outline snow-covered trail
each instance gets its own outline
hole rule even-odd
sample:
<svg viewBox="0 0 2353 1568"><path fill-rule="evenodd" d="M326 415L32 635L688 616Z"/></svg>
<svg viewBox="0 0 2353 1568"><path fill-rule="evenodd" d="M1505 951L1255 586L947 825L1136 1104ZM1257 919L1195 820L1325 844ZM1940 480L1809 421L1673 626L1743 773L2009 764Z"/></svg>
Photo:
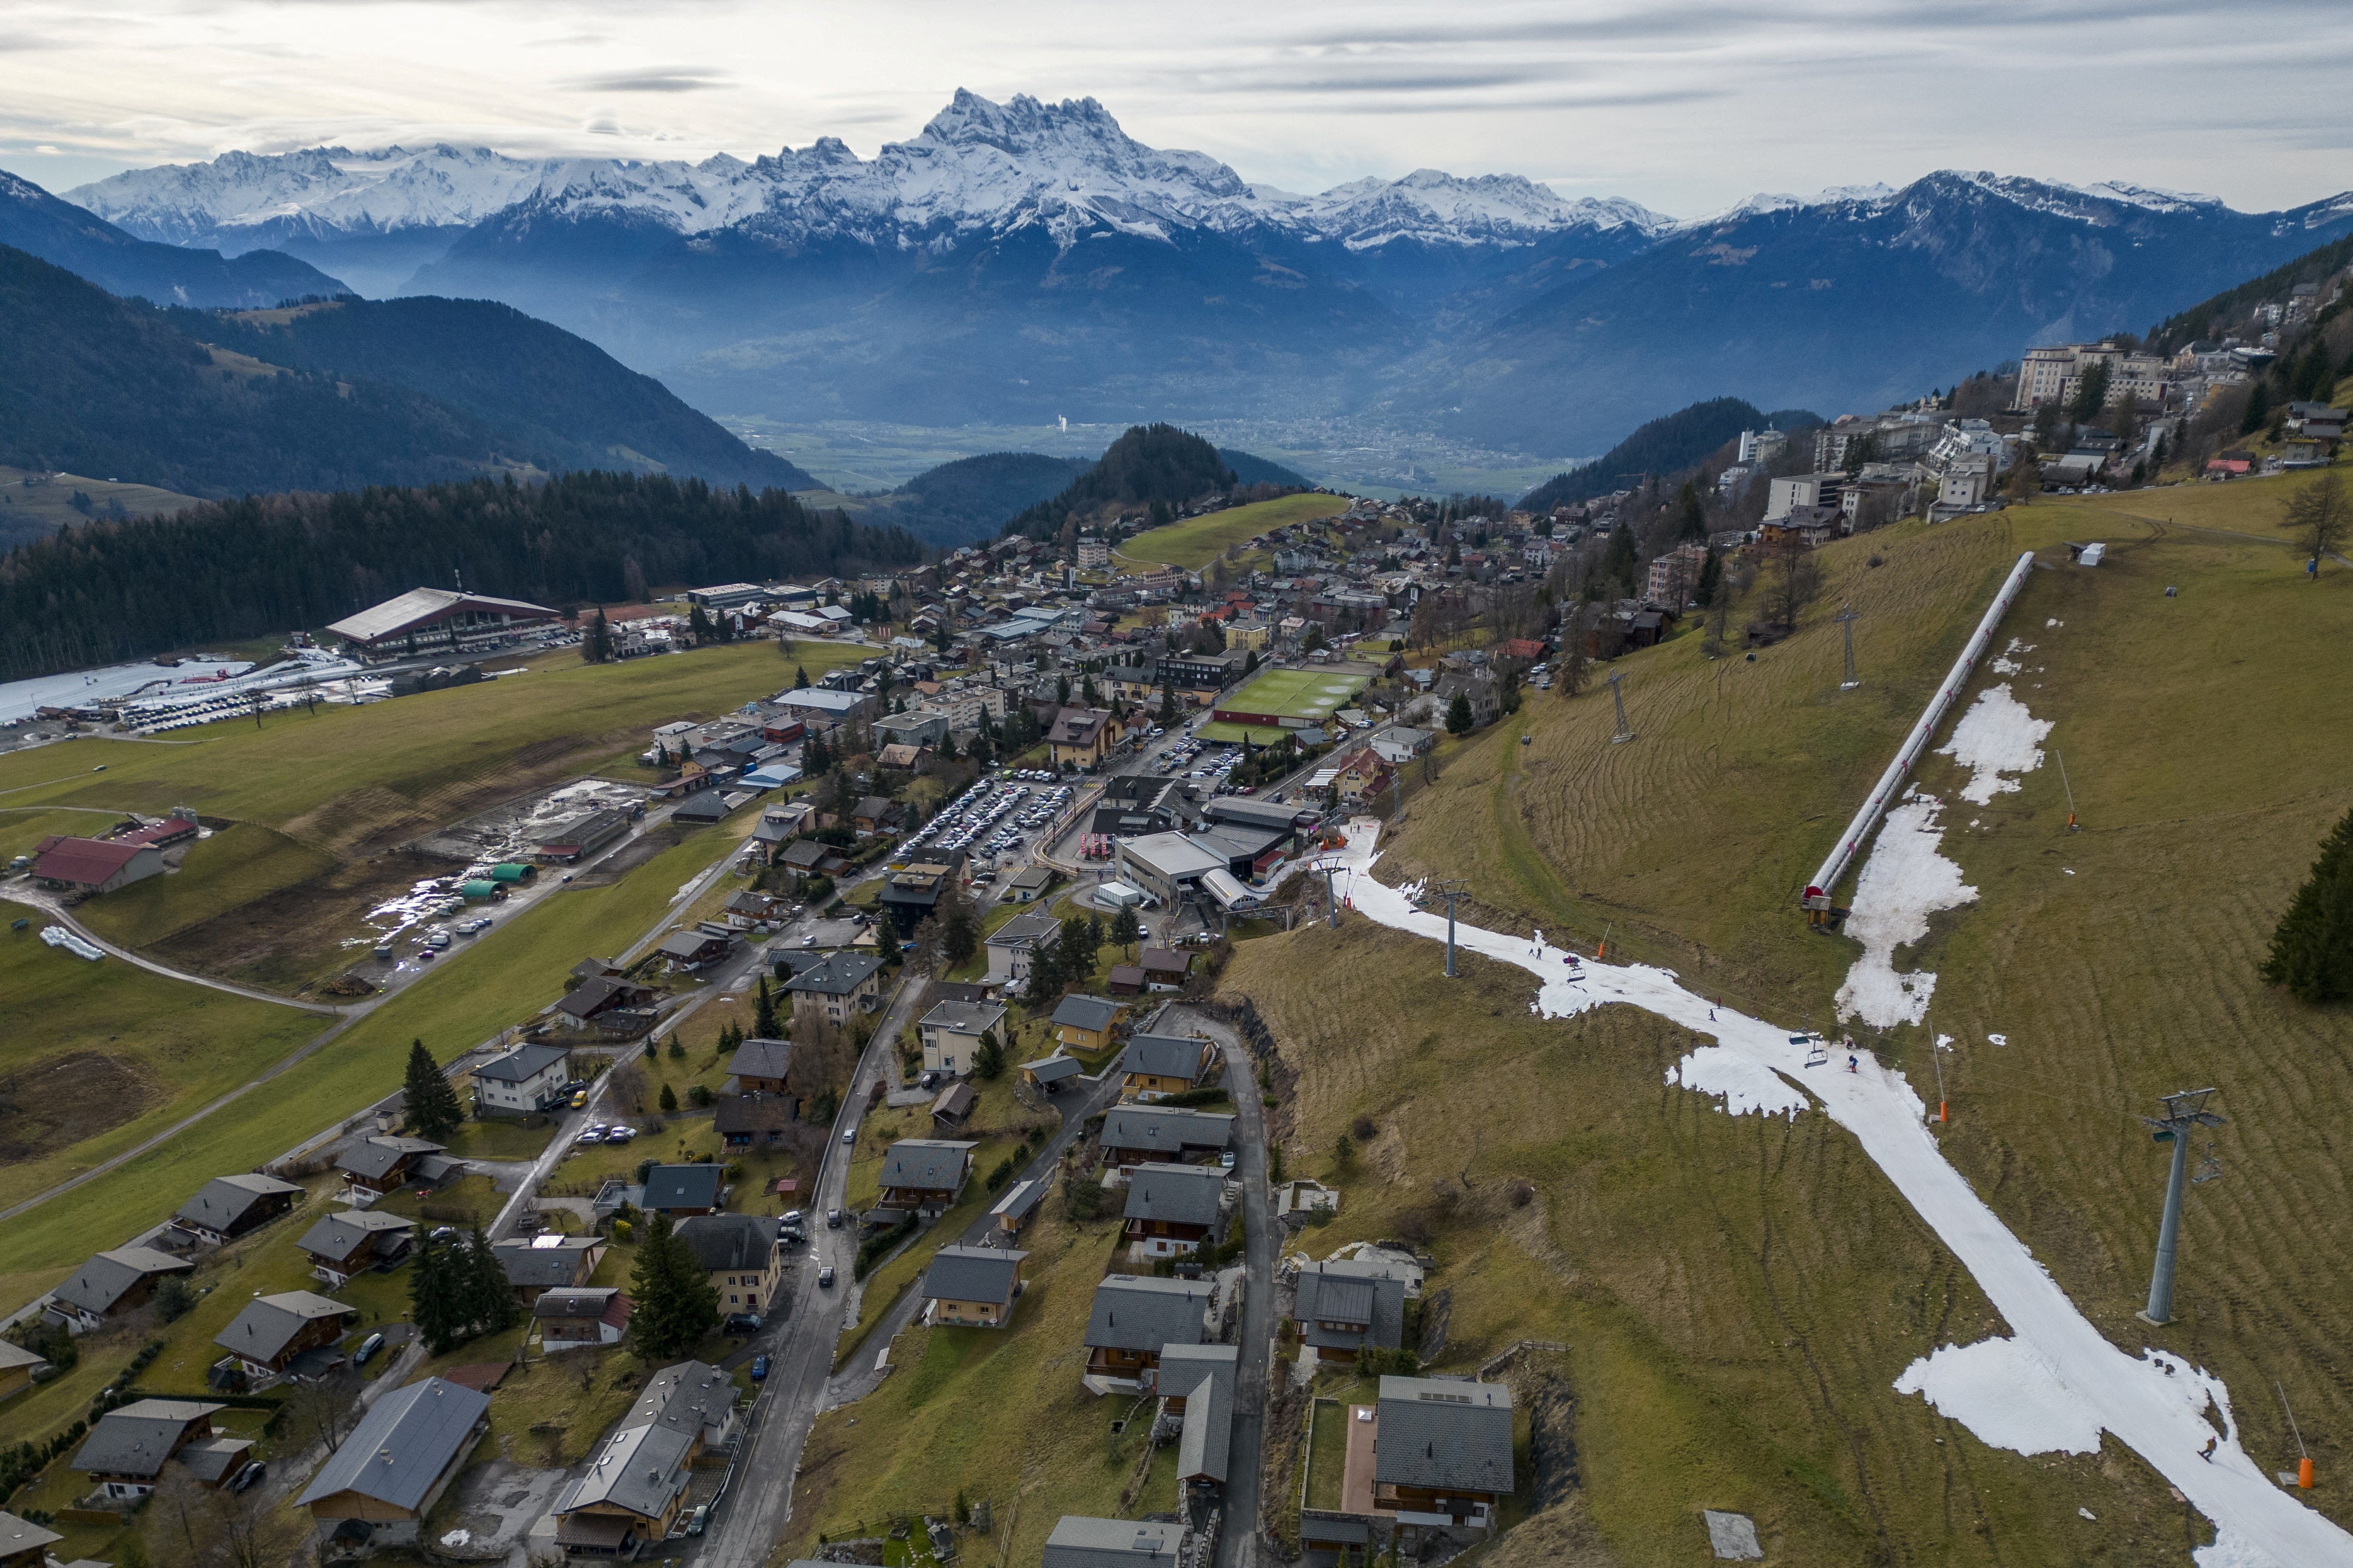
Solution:
<svg viewBox="0 0 2353 1568"><path fill-rule="evenodd" d="M1661 968L1583 963L1576 981L1561 950L1464 923L1457 926L1458 946L1528 971L1542 981L1535 1010L1547 1017L1568 1016L1613 1001L1640 1007L1720 1042L1687 1057L1679 1081L1707 1092L1732 1093L1750 1109L1797 1110L1799 1096L1785 1089L1777 1103L1767 1074L1800 1086L1834 1122L1851 1131L1920 1215L1961 1260L2013 1331L2017 1348L1992 1357L1947 1348L1905 1374L1932 1392L1954 1395L1940 1406L1968 1424L1960 1405L1984 1408L1986 1389L1966 1386L1993 1366L2041 1377L2150 1463L2218 1527L2217 1542L2196 1554L2202 1568L2299 1568L2353 1563L2353 1536L2280 1488L2242 1450L2223 1384L2158 1352L2137 1360L2105 1341L1947 1160L1928 1132L1924 1106L1903 1077L1878 1068L1866 1052L1852 1074L1835 1052L1832 1065L1809 1069L1789 1029L1712 1005ZM1345 897L1353 909L1385 926L1444 942L1446 919L1414 908L1407 891L1385 886L1370 876L1380 823L1362 817L1350 824ZM2211 1461L2200 1455L2210 1439L2219 1439ZM2211 1398L2221 1425L2205 1414Z"/></svg>

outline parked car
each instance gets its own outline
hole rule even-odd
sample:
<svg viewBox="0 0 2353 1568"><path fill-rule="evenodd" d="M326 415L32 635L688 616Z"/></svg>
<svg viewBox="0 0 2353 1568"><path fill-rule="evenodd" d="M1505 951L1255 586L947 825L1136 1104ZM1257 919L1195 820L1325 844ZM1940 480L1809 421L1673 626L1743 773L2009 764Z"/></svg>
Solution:
<svg viewBox="0 0 2353 1568"><path fill-rule="evenodd" d="M354 1353L353 1364L364 1366L382 1348L385 1339L380 1331L369 1335Z"/></svg>
<svg viewBox="0 0 2353 1568"><path fill-rule="evenodd" d="M827 1266L820 1268L818 1276L819 1288L829 1289L835 1284L836 1271L832 1266Z"/></svg>
<svg viewBox="0 0 2353 1568"><path fill-rule="evenodd" d="M815 949L818 944L818 936L814 933L808 933L803 937L801 945L806 949Z"/></svg>
<svg viewBox="0 0 2353 1568"><path fill-rule="evenodd" d="M838 1207L828 1211L827 1223L828 1228L839 1229L844 1226L846 1217L843 1211Z"/></svg>
<svg viewBox="0 0 2353 1568"><path fill-rule="evenodd" d="M756 1383L765 1381L768 1373L770 1363L770 1357L764 1352L755 1356L750 1365L749 1373L751 1380Z"/></svg>
<svg viewBox="0 0 2353 1568"><path fill-rule="evenodd" d="M1221 1152L1219 1162L1221 1168L1231 1170L1236 1166L1236 1152L1229 1149Z"/></svg>
<svg viewBox="0 0 2353 1568"><path fill-rule="evenodd" d="M575 1140L575 1146L583 1146L599 1144L605 1141L605 1131L600 1127L592 1126L583 1131Z"/></svg>
<svg viewBox="0 0 2353 1568"><path fill-rule="evenodd" d="M588 1090L586 1086L574 1092L569 1102L572 1109L581 1109L586 1107L588 1102Z"/></svg>
<svg viewBox="0 0 2353 1568"><path fill-rule="evenodd" d="M763 1326L764 1320L758 1313L730 1313L723 1324L723 1333L729 1335L750 1335L757 1333Z"/></svg>
<svg viewBox="0 0 2353 1568"><path fill-rule="evenodd" d="M697 1505L689 1517L685 1526L685 1534L691 1537L698 1537L703 1534L707 1526L709 1504Z"/></svg>
<svg viewBox="0 0 2353 1568"><path fill-rule="evenodd" d="M604 1141L608 1144L620 1143L627 1143L638 1135L638 1131L632 1126L617 1125L607 1131Z"/></svg>
<svg viewBox="0 0 2353 1568"><path fill-rule="evenodd" d="M780 1228L800 1229L805 1218L803 1211L796 1209L784 1213L779 1219Z"/></svg>
<svg viewBox="0 0 2353 1568"><path fill-rule="evenodd" d="M229 1485L229 1491L241 1495L261 1480L267 1473L267 1461L250 1461L239 1470Z"/></svg>

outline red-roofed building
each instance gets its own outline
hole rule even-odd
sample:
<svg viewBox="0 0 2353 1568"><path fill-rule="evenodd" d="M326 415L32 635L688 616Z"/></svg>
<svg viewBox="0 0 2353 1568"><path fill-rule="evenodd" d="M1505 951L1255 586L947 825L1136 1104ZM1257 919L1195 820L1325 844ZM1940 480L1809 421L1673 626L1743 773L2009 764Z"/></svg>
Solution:
<svg viewBox="0 0 2353 1568"><path fill-rule="evenodd" d="M150 844L52 836L43 838L36 847L33 877L53 889L88 893L104 893L165 871L162 850Z"/></svg>
<svg viewBox="0 0 2353 1568"><path fill-rule="evenodd" d="M1531 662L1542 659L1546 650L1544 643L1536 639L1518 638L1504 641L1496 651L1500 657Z"/></svg>
<svg viewBox="0 0 2353 1568"><path fill-rule="evenodd" d="M198 832L197 824L189 817L173 816L132 830L114 835L110 841L117 844L151 845L160 849L195 837Z"/></svg>

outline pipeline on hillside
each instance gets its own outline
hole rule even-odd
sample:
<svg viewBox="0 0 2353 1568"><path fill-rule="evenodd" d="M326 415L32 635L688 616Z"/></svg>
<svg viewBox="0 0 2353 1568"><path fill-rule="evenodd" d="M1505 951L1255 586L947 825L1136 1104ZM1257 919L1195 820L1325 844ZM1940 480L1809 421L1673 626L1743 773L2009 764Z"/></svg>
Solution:
<svg viewBox="0 0 2353 1568"><path fill-rule="evenodd" d="M1872 792L1808 885L1800 902L1812 921L1825 920L1831 906L1831 895L1891 804L1949 709L1959 697L2032 567L2035 554L2031 551L2021 554L1939 688Z"/></svg>

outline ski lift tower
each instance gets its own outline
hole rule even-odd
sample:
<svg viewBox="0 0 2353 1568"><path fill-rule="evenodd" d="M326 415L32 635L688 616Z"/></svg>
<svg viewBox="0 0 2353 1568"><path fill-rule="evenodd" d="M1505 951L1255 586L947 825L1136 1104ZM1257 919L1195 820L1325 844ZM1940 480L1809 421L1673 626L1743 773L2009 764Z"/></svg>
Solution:
<svg viewBox="0 0 2353 1568"><path fill-rule="evenodd" d="M1447 907L1447 930L1445 973L1447 977L1457 977L1456 956L1456 921L1459 903L1469 897L1467 883L1459 878L1427 883L1424 889L1426 897L1446 900Z"/></svg>
<svg viewBox="0 0 2353 1568"><path fill-rule="evenodd" d="M1860 618L1850 605L1842 605L1841 613L1832 619L1841 625L1844 639L1843 677L1841 690L1853 689L1861 684L1856 667L1852 631L1853 623Z"/></svg>
<svg viewBox="0 0 2353 1568"><path fill-rule="evenodd" d="M2151 1129L2153 1141L2172 1144L2169 1177L2147 1305L2137 1316L2155 1326L2169 1323L2180 1217L2190 1135L2198 1127L2219 1127L2227 1120L2204 1109L2217 1090L2211 1088L2159 1097L2167 1113L2161 1118L2142 1118ZM2200 1184L2218 1178L2222 1171L2210 1145L2194 1180Z"/></svg>
<svg viewBox="0 0 2353 1568"><path fill-rule="evenodd" d="M1335 930L1340 926L1340 906L1334 879L1336 873L1346 868L1345 860L1339 856L1328 855L1320 857L1311 863L1310 869L1323 874L1326 886L1326 899L1330 927Z"/></svg>
<svg viewBox="0 0 2353 1568"><path fill-rule="evenodd" d="M1615 707L1617 729L1612 738L1612 743L1623 743L1636 738L1628 721L1623 702L1621 683L1625 676L1621 670L1612 672L1607 682L1612 692Z"/></svg>

